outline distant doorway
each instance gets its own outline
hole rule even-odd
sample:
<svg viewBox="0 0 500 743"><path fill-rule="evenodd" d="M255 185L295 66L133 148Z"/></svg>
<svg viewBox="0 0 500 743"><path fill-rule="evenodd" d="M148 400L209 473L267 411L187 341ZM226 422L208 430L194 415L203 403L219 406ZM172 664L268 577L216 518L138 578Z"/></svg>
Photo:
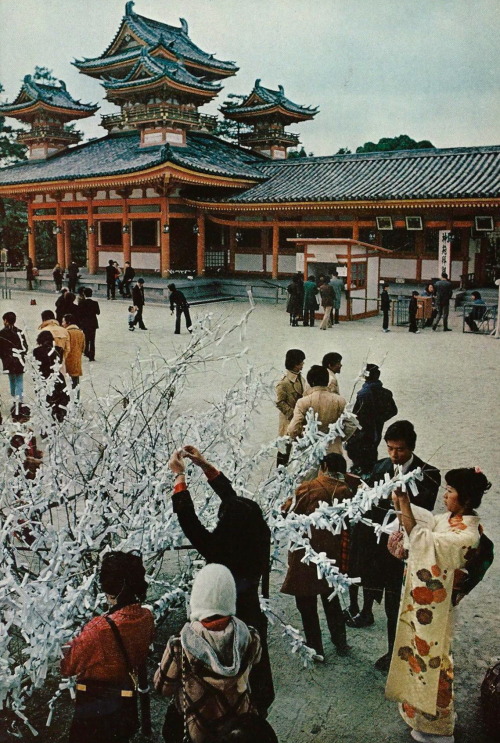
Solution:
<svg viewBox="0 0 500 743"><path fill-rule="evenodd" d="M170 269L173 271L196 271L197 263L197 235L192 231L197 222L193 219L182 219L176 218L170 220Z"/></svg>

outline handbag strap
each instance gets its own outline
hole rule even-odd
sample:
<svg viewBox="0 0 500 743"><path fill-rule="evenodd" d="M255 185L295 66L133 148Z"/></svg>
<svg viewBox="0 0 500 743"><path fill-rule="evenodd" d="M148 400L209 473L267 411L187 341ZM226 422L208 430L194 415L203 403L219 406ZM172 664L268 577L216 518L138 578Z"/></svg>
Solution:
<svg viewBox="0 0 500 743"><path fill-rule="evenodd" d="M108 616L104 616L111 629L115 638L117 644L122 654L125 661L126 670L132 681L134 686L134 690L137 690L138 686L138 680L137 673L132 666L122 637L115 622Z"/></svg>

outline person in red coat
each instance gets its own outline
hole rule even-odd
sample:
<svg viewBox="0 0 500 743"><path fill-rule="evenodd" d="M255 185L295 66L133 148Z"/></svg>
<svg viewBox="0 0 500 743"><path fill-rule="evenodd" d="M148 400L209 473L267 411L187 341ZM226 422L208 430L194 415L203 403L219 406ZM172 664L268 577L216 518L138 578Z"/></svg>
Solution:
<svg viewBox="0 0 500 743"><path fill-rule="evenodd" d="M318 578L316 565L303 563L304 549L288 552L288 569L281 592L295 596L296 604L301 616L307 645L316 651L315 659L322 662L325 655L321 633L317 605L317 596L321 597L331 639L337 650L337 654L343 656L348 653L345 622L338 596L328 599L333 590L324 578ZM328 453L322 462L319 474L315 479L301 483L295 493L295 499L289 498L285 503L282 510L284 514L292 513L311 515L322 501L331 505L334 499L341 501L351 498L357 490L359 479L346 473L346 461L343 456L336 453ZM318 553L325 552L328 559L334 559L342 573L347 571L347 531L336 536L326 529L311 528L310 546Z"/></svg>
<svg viewBox="0 0 500 743"><path fill-rule="evenodd" d="M69 736L69 743L127 743L138 729L137 697L139 677L141 682L141 688L145 688L145 667L148 650L153 638L154 630L153 616L150 610L141 606L146 594L145 570L140 556L132 552L108 552L103 559L100 574L101 587L106 595L111 608L108 612L89 621L71 643L63 648L64 657L61 663L62 676L77 676L76 709Z"/></svg>

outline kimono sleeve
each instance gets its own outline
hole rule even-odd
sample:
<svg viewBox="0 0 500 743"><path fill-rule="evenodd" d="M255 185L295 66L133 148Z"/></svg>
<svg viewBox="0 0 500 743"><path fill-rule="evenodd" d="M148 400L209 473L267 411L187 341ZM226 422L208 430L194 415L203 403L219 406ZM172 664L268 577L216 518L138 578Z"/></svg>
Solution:
<svg viewBox="0 0 500 743"><path fill-rule="evenodd" d="M421 560L423 564L437 565L443 570L452 570L465 566L466 558L469 549L477 546L479 539L479 534L477 526L467 525L463 520L459 520L454 524L453 519L449 520L449 528L444 531L436 530L436 525L440 517L434 517L434 531L418 522L409 535L410 558L412 561Z"/></svg>

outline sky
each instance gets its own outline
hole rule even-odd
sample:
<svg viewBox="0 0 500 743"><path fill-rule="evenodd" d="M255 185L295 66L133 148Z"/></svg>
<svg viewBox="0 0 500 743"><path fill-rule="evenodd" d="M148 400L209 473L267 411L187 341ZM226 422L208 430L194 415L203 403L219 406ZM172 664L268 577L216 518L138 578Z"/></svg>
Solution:
<svg viewBox="0 0 500 743"><path fill-rule="evenodd" d="M220 59L236 61L240 69L236 76L224 82L224 91L201 111L214 115L228 93L248 94L257 77L270 89L282 84L288 97L299 104L319 106L320 111L314 120L289 129L299 133L306 151L319 155L333 154L341 147L355 148L366 142L406 133L416 140L427 139L437 148L500 144L500 0L136 0L134 12L177 26L181 16L188 20L190 37L198 46ZM98 81L80 74L70 61L100 55L113 39L124 13L125 2L120 0L0 0L0 82L3 86L2 101L12 101L19 91L24 75L33 73L36 65L48 67L65 82L73 97L102 105L95 118L81 121L76 126L88 137L103 136L106 132L99 125L99 115L119 110L104 100L104 91Z"/></svg>

